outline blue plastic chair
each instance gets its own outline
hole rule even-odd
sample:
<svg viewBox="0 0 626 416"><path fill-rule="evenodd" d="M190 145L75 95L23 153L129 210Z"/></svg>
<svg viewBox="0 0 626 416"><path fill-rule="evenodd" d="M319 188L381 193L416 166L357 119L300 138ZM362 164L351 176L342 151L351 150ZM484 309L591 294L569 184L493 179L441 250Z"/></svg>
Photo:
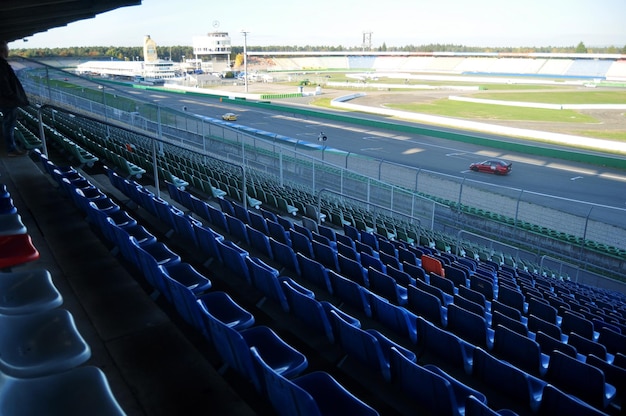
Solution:
<svg viewBox="0 0 626 416"><path fill-rule="evenodd" d="M248 251L240 247L235 243L229 240L223 239L225 240L216 240L220 255L226 267L239 277L250 283L251 281L249 270L245 260L249 255Z"/></svg>
<svg viewBox="0 0 626 416"><path fill-rule="evenodd" d="M447 308L447 324L446 329L454 333L465 340L477 346L491 349L493 341L493 331L488 326L485 318L481 316L466 310L454 304L450 304Z"/></svg>
<svg viewBox="0 0 626 416"><path fill-rule="evenodd" d="M308 364L306 357L281 339L271 328L264 326L254 326L238 331L221 322L209 313L205 314L209 321L210 335L214 346L227 365L252 382L258 392L263 392L263 385L254 366L250 349L254 347L273 370L288 378L295 377L305 370Z"/></svg>
<svg viewBox="0 0 626 416"><path fill-rule="evenodd" d="M278 303L284 311L289 312L289 306L284 292L280 284L279 271L273 267L267 264L257 257L251 257L247 256L246 260L249 270L252 285L260 291L265 297L258 302L263 303L267 298Z"/></svg>
<svg viewBox="0 0 626 416"><path fill-rule="evenodd" d="M616 398L616 389L613 385L606 383L604 374L601 370L586 363L578 360L558 351L554 351L551 356L548 368L545 376L545 380L567 393L572 394L593 406L603 409L607 408L612 401Z"/></svg>
<svg viewBox="0 0 626 416"><path fill-rule="evenodd" d="M338 254L339 273L343 276L349 279L362 286L367 287L369 283L367 275L367 270L361 265L359 261L347 257L341 254ZM338 247L342 245L341 243L338 243Z"/></svg>
<svg viewBox="0 0 626 416"><path fill-rule="evenodd" d="M397 284L395 280L386 273L384 273L374 268L370 267L368 270L368 280L369 284L368 289L376 294L397 305L404 306L407 302L407 289L404 287Z"/></svg>
<svg viewBox="0 0 626 416"><path fill-rule="evenodd" d="M217 319L229 327L239 331L250 327L255 324L255 319L253 315L234 301L226 292L218 291L213 291L201 295L195 298L195 308L200 319L201 329L204 336L210 340L210 327L209 323L210 315Z"/></svg>
<svg viewBox="0 0 626 416"><path fill-rule="evenodd" d="M466 398L470 395L481 398L483 402L487 402L484 395L455 380L449 375L444 376L442 371L433 366L421 366L410 360L393 348L391 354L391 365L393 377L398 383L403 391L415 402L419 409L423 409L431 414L446 416L460 416L465 414L465 406Z"/></svg>
<svg viewBox="0 0 626 416"><path fill-rule="evenodd" d="M342 305L346 305L357 310L360 313L365 313L366 316L371 317L372 315L371 306L369 300L369 291L357 283L342 276L332 271L328 272L329 279L333 288L333 293L337 298L341 300L340 308L344 309Z"/></svg>
<svg viewBox="0 0 626 416"><path fill-rule="evenodd" d="M468 374L472 374L473 359L474 351L476 347L455 335L436 326L419 315L417 318L418 350L422 352L427 352L436 356L444 360L451 365L457 368L462 369Z"/></svg>
<svg viewBox="0 0 626 416"><path fill-rule="evenodd" d="M289 308L289 312L305 323L307 327L324 336L333 344L335 339L332 327L327 314L319 301L312 296L305 294L295 286L291 280L280 280Z"/></svg>
<svg viewBox="0 0 626 416"><path fill-rule="evenodd" d="M266 392L276 412L281 416L335 416L344 415L377 416L378 412L362 401L347 390L329 374L324 372L313 372L291 380L274 371L270 365L266 364L256 348L251 348L252 356L261 378L264 383Z"/></svg>
<svg viewBox="0 0 626 416"><path fill-rule="evenodd" d="M549 384L544 387L540 405L537 411L537 416L551 416L559 414L565 415L588 416L605 416L607 414L589 405L583 401L569 394L565 393L551 384Z"/></svg>
<svg viewBox="0 0 626 416"><path fill-rule="evenodd" d="M408 310L440 327L445 328L447 324L447 309L442 304L440 298L415 286L410 285L407 290L407 303L405 306Z"/></svg>
<svg viewBox="0 0 626 416"><path fill-rule="evenodd" d="M312 243L308 236L292 229L289 232L289 237L291 241L291 247L295 252L300 253L305 256L309 258L314 258Z"/></svg>
<svg viewBox="0 0 626 416"><path fill-rule="evenodd" d="M472 370L472 376L479 381L503 395L516 402L524 405L532 411L537 411L541 400L543 388L547 383L540 379L531 375L508 363L498 359L485 351L481 348L474 349L474 356Z"/></svg>
<svg viewBox="0 0 626 416"><path fill-rule="evenodd" d="M571 333L575 333L589 340L595 341L597 338L594 334L594 327L593 323L589 320L574 313L569 311L564 311L562 314L562 320L560 326L563 334L568 335Z"/></svg>
<svg viewBox="0 0 626 416"><path fill-rule="evenodd" d="M535 341L529 338L499 324L495 329L492 353L498 358L508 362L529 373L536 376L543 377L547 371L549 360L549 355L542 353L540 345Z"/></svg>
<svg viewBox="0 0 626 416"><path fill-rule="evenodd" d="M393 304L374 293L370 293L369 299L372 313L372 317L389 329L406 339L410 340L413 344L417 344L417 316L403 307Z"/></svg>
<svg viewBox="0 0 626 416"><path fill-rule="evenodd" d="M282 243L278 241L272 237L270 237L270 243L274 256L274 260L280 264L284 269L287 269L299 276L301 272L298 260L295 252L289 245Z"/></svg>
<svg viewBox="0 0 626 416"><path fill-rule="evenodd" d="M340 269L338 261L336 248L332 247L330 244L326 244L319 241L313 240L312 243L314 258L323 265L327 268L339 272Z"/></svg>
<svg viewBox="0 0 626 416"><path fill-rule="evenodd" d="M470 395L466 398L465 407L465 416L517 416L518 414L512 410L508 409L492 410L488 405L472 395Z"/></svg>
<svg viewBox="0 0 626 416"><path fill-rule="evenodd" d="M79 332L75 324L74 319L70 312L64 309L56 308L47 311L23 315L0 315L0 371L14 377L33 377L42 376L67 370L82 364L90 358L91 350Z"/></svg>
<svg viewBox="0 0 626 416"><path fill-rule="evenodd" d="M252 227L248 223L245 226L251 247L258 251L262 255L267 257L273 261L273 253L271 247L269 238L267 234Z"/></svg>
<svg viewBox="0 0 626 416"><path fill-rule="evenodd" d="M5 315L18 315L42 312L59 307L63 302L63 297L53 283L50 272L42 268L26 270L17 272L4 272L0 273L0 314Z"/></svg>
<svg viewBox="0 0 626 416"><path fill-rule="evenodd" d="M205 265L214 260L223 265L223 261L220 250L217 244L217 241L224 241L224 236L218 233L209 227L199 223L192 223L198 244L199 249L204 256L205 261Z"/></svg>
<svg viewBox="0 0 626 416"><path fill-rule="evenodd" d="M306 256L297 251L296 256L299 265L300 275L303 279L315 285L328 293L332 294L333 290L328 276L329 270L319 262Z"/></svg>
<svg viewBox="0 0 626 416"><path fill-rule="evenodd" d="M18 378L0 373L0 410L3 416L44 415L82 415L105 416L122 416L127 415L117 401L111 390L106 376L99 368L92 366L84 366L45 376L30 378Z"/></svg>
<svg viewBox="0 0 626 416"><path fill-rule="evenodd" d="M375 373L381 376L387 382L391 381L391 376L389 358L389 353L385 355L379 338L373 334L374 330L363 330L352 325L340 317L334 310L329 313L333 322L333 326L336 330L338 343L347 356L356 358L360 363ZM385 338L384 348L388 348L395 347L409 359L415 361L416 359L415 354ZM339 367L344 362L346 357L340 361ZM378 334L382 339L382 334Z"/></svg>

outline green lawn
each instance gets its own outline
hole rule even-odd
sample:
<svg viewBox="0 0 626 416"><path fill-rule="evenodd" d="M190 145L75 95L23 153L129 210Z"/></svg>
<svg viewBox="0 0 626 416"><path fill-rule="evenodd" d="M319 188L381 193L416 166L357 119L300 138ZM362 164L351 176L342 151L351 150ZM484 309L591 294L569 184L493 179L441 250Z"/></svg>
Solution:
<svg viewBox="0 0 626 416"><path fill-rule="evenodd" d="M620 91L577 90L573 91L542 91L508 92L492 93L484 92L473 96L476 98L500 100L560 104L622 104L626 103L626 90Z"/></svg>
<svg viewBox="0 0 626 416"><path fill-rule="evenodd" d="M555 110L531 108L506 106L487 104L472 103L445 99L440 99L430 103L402 104L388 104L387 107L398 110L431 114L449 117L484 120L505 120L551 122L584 123L597 123L598 121L593 117L570 110Z"/></svg>

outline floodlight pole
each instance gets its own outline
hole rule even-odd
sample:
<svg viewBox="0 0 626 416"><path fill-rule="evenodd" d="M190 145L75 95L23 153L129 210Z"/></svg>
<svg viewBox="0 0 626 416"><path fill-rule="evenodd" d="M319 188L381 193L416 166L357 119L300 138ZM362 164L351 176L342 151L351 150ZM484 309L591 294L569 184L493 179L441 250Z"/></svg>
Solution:
<svg viewBox="0 0 626 416"><path fill-rule="evenodd" d="M247 60L247 36L249 32L244 30L240 31L244 36L244 78L245 92L248 93L248 81Z"/></svg>

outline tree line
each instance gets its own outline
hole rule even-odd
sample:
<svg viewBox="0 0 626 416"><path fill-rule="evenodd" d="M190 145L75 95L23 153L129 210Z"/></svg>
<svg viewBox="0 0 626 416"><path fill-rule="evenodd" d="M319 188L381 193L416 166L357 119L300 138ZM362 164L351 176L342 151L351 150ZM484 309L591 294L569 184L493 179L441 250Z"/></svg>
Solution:
<svg viewBox="0 0 626 416"><path fill-rule="evenodd" d="M577 45L562 47L545 46L541 47L480 47L450 44L407 45L400 47L389 47L384 43L379 47L368 49L369 51L388 52L439 52L492 53L589 53L626 54L626 45L620 49L614 46L588 48L581 42ZM143 47L96 46L86 47L34 48L13 48L10 53L27 58L48 58L53 57L83 59L102 59L109 58L119 60L143 60ZM296 46L275 45L271 46L247 46L248 52L313 52L318 51L322 52L363 51L363 47L325 46ZM157 48L157 53L160 58L178 62L185 59L193 58L193 48L189 46L162 46ZM235 60L238 55L243 54L243 46L231 46L231 59Z"/></svg>

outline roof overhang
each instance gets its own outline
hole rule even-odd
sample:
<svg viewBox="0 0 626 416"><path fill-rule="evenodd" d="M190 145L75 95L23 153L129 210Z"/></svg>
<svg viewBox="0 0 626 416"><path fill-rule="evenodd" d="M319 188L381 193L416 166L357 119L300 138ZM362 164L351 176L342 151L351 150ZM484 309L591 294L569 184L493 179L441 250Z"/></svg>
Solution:
<svg viewBox="0 0 626 416"><path fill-rule="evenodd" d="M140 5L142 0L0 0L0 40L12 41L25 38L53 28L64 26L75 21L92 18L99 14L122 7Z"/></svg>

